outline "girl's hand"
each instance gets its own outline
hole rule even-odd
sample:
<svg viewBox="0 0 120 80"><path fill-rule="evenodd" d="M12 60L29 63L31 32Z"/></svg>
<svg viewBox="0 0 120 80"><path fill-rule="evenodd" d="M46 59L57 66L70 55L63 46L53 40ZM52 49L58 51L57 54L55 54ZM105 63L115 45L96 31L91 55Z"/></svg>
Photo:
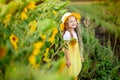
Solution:
<svg viewBox="0 0 120 80"><path fill-rule="evenodd" d="M81 56L81 61L84 62L84 58L82 57Z"/></svg>
<svg viewBox="0 0 120 80"><path fill-rule="evenodd" d="M68 59L66 62L67 67L69 68L71 65L71 63Z"/></svg>

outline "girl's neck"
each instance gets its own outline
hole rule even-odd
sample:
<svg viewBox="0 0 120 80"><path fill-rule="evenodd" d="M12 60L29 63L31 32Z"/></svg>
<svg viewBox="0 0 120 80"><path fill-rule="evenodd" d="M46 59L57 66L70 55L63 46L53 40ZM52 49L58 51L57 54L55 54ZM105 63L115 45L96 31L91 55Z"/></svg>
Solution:
<svg viewBox="0 0 120 80"><path fill-rule="evenodd" d="M72 33L76 31L73 29L68 29L68 31Z"/></svg>
<svg viewBox="0 0 120 80"><path fill-rule="evenodd" d="M74 29L68 29L68 30L70 33L72 39L74 37L73 34L75 31Z"/></svg>

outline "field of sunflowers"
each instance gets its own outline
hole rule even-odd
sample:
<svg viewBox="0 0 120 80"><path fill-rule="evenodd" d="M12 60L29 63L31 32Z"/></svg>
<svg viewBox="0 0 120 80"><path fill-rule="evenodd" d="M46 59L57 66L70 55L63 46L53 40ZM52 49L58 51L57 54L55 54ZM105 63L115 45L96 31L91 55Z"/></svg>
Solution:
<svg viewBox="0 0 120 80"><path fill-rule="evenodd" d="M63 56L63 52L59 49L65 45L59 45L63 43L63 41L61 38L61 31L59 25L61 20L61 16L67 11L63 8L70 2L63 2L59 0L6 0L1 0L0 3L0 80L41 80L42 77L42 80L62 80L68 77L57 75L59 67L60 62L56 63L56 59L58 59Z"/></svg>

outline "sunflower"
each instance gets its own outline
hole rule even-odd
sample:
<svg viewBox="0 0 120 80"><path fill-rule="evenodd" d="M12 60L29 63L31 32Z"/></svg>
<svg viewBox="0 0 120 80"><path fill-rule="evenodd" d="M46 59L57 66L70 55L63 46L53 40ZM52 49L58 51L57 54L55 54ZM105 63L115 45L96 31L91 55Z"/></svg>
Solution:
<svg viewBox="0 0 120 80"><path fill-rule="evenodd" d="M24 9L25 14L28 10L28 8L26 6Z"/></svg>
<svg viewBox="0 0 120 80"><path fill-rule="evenodd" d="M5 56L7 51L5 47L0 46L0 58L6 57Z"/></svg>
<svg viewBox="0 0 120 80"><path fill-rule="evenodd" d="M39 54L41 46L42 47L44 43L45 42L37 42L35 43L34 44L34 49L32 53L32 55L37 56Z"/></svg>
<svg viewBox="0 0 120 80"><path fill-rule="evenodd" d="M35 49L40 49L44 44L44 42L40 41L35 43L34 44Z"/></svg>
<svg viewBox="0 0 120 80"><path fill-rule="evenodd" d="M10 15L12 14L8 14L5 16L5 20L4 18L3 22L5 25L6 28L12 16Z"/></svg>
<svg viewBox="0 0 120 80"><path fill-rule="evenodd" d="M26 12L23 11L21 14L21 19L23 20L27 18L27 16Z"/></svg>
<svg viewBox="0 0 120 80"><path fill-rule="evenodd" d="M76 43L78 41L74 38L72 38L69 43L72 48Z"/></svg>
<svg viewBox="0 0 120 80"><path fill-rule="evenodd" d="M37 23L35 19L34 21L33 21L29 23L31 33L32 31L33 33L36 29L36 25Z"/></svg>
<svg viewBox="0 0 120 80"><path fill-rule="evenodd" d="M27 8L32 10L33 9L37 6L34 5L37 4L33 1L34 2L30 2L27 6Z"/></svg>
<svg viewBox="0 0 120 80"><path fill-rule="evenodd" d="M55 35L59 32L58 31L56 27L53 31L53 32L50 38L49 39L50 42L53 43L55 39Z"/></svg>
<svg viewBox="0 0 120 80"><path fill-rule="evenodd" d="M34 44L34 49L32 53L29 57L28 59L30 63L30 65L31 63L34 68L37 68L41 65L37 64L36 60L36 56L39 54L40 50L44 43L45 42L40 41L35 43Z"/></svg>
<svg viewBox="0 0 120 80"><path fill-rule="evenodd" d="M10 37L10 41L12 45L14 48L15 49L19 48L18 47L17 45L18 41L17 35L16 37L13 33Z"/></svg>
<svg viewBox="0 0 120 80"><path fill-rule="evenodd" d="M32 51L32 55L37 56L39 54L40 50L39 49L35 49Z"/></svg>
<svg viewBox="0 0 120 80"><path fill-rule="evenodd" d="M33 55L31 55L31 57L30 55L28 59L29 61L32 65L34 68L38 68L40 65L36 63L36 57Z"/></svg>
<svg viewBox="0 0 120 80"><path fill-rule="evenodd" d="M60 30L63 31L64 31L64 24L62 22L60 25Z"/></svg>
<svg viewBox="0 0 120 80"><path fill-rule="evenodd" d="M46 40L46 35L44 34L41 36L42 40Z"/></svg>

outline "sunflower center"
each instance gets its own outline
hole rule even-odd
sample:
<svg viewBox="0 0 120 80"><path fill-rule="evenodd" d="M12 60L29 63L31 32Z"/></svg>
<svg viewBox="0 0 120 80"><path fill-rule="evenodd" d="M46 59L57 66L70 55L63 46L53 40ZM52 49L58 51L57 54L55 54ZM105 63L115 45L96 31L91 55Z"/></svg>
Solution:
<svg viewBox="0 0 120 80"><path fill-rule="evenodd" d="M16 38L14 37L11 39L14 41L16 41Z"/></svg>

